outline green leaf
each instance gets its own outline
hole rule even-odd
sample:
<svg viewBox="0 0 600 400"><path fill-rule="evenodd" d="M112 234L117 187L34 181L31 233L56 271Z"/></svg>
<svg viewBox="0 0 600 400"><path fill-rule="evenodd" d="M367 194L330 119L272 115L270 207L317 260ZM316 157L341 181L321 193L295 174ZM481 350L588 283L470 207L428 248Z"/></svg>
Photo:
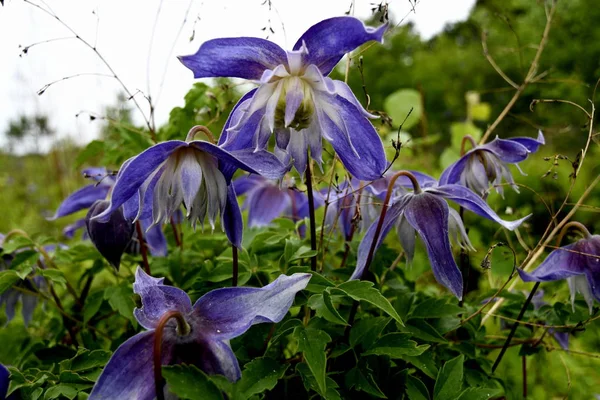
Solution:
<svg viewBox="0 0 600 400"><path fill-rule="evenodd" d="M309 283L306 288L307 291L313 293L322 293L326 288L331 287L335 287L335 283L314 271L307 271L312 274L312 278L310 279Z"/></svg>
<svg viewBox="0 0 600 400"><path fill-rule="evenodd" d="M132 289L124 285L119 286L110 286L105 289L104 295L104 299L108 300L110 305L114 311L118 311L120 315L130 320L134 326L137 326L137 322L132 314L135 307L135 304L132 297L133 293Z"/></svg>
<svg viewBox="0 0 600 400"><path fill-rule="evenodd" d="M393 358L402 358L405 356L418 356L425 352L430 346L428 345L419 345L414 341L410 340L410 335L401 333L390 333L380 338L364 355L387 355Z"/></svg>
<svg viewBox="0 0 600 400"><path fill-rule="evenodd" d="M300 375L302 379L304 386L307 391L312 390L318 392L321 396L327 400L342 400L342 399L339 393L336 389L338 386L336 382L332 379L330 377L326 377L326 381L327 391L324 393L319 392L319 388L313 375L312 374L308 365L304 363L300 363L296 365L296 370Z"/></svg>
<svg viewBox="0 0 600 400"><path fill-rule="evenodd" d="M63 384L59 384L51 387L46 391L44 396L44 400L50 400L59 398L63 396L71 400L75 398L77 395L78 390L68 385Z"/></svg>
<svg viewBox="0 0 600 400"><path fill-rule="evenodd" d="M288 261L290 262L293 261L305 258L309 258L314 257L318 254L316 250L312 250L309 246L301 246L291 257Z"/></svg>
<svg viewBox="0 0 600 400"><path fill-rule="evenodd" d="M487 400L491 398L491 397L495 397L499 396L502 392L500 389L494 388L468 388L461 393L457 400Z"/></svg>
<svg viewBox="0 0 600 400"><path fill-rule="evenodd" d="M401 89L389 95L384 101L384 110L393 120L393 126L397 128L406 119L403 125L403 130L408 130L419 122L423 112L421 95L417 90L411 89ZM407 117L412 108L412 113Z"/></svg>
<svg viewBox="0 0 600 400"><path fill-rule="evenodd" d="M406 380L406 393L410 400L430 400L429 392L428 392L427 388L423 382L417 378L411 375L407 375Z"/></svg>
<svg viewBox="0 0 600 400"><path fill-rule="evenodd" d="M354 387L358 391L362 391L371 395L378 398L387 398L383 392L381 391L373 377L372 372L368 370L366 373L359 367L355 367L346 374L345 381L348 388Z"/></svg>
<svg viewBox="0 0 600 400"><path fill-rule="evenodd" d="M389 317L375 317L373 318L364 318L355 323L352 327L349 340L352 347L355 347L360 344L365 350L371 347L383 330L391 320Z"/></svg>
<svg viewBox="0 0 600 400"><path fill-rule="evenodd" d="M2 244L2 248L3 254L9 254L14 252L19 249L26 247L35 247L35 243L31 240L23 236L12 236L8 242L6 241Z"/></svg>
<svg viewBox="0 0 600 400"><path fill-rule="evenodd" d="M167 382L170 391L181 398L189 400L222 400L223 398L221 393L217 386L212 382L206 374L196 367L192 365L179 364L181 365L163 366L162 370L163 376Z"/></svg>
<svg viewBox="0 0 600 400"><path fill-rule="evenodd" d="M331 296L328 291L323 291L323 294L316 294L310 297L308 301L308 306L312 309L316 311L316 316L323 318L328 321L337 324L343 325L347 325L347 321L342 317L334 306L331 300Z"/></svg>
<svg viewBox="0 0 600 400"><path fill-rule="evenodd" d="M0 271L0 295L10 288L16 283L21 280L17 273L18 272L16 272L12 270L7 270L3 271Z"/></svg>
<svg viewBox="0 0 600 400"><path fill-rule="evenodd" d="M463 373L464 355L460 355L446 362L440 370L438 374L434 388L434 400L451 400L457 398L462 389Z"/></svg>
<svg viewBox="0 0 600 400"><path fill-rule="evenodd" d="M272 390L276 385L278 380L282 378L289 365L283 365L273 359L267 358L257 358L245 365L242 377L234 386L234 394L233 398L236 400L244 400L248 399L254 395L259 394L267 390Z"/></svg>
<svg viewBox="0 0 600 400"><path fill-rule="evenodd" d="M411 364L420 370L425 374L431 378L435 379L438 373L438 369L433 358L431 357L431 353L427 353L419 356L404 356L403 359Z"/></svg>
<svg viewBox="0 0 600 400"><path fill-rule="evenodd" d="M303 356L313 375L316 380L320 393L326 393L326 367L327 359L325 351L326 344L331 341L331 337L326 332L316 329L306 328L300 326L295 328L294 332L294 336L298 342L299 350L303 352Z"/></svg>
<svg viewBox="0 0 600 400"><path fill-rule="evenodd" d="M65 360L59 363L61 372L68 371L80 372L90 370L90 369L104 367L110 358L112 352L104 350L96 350L90 351L79 347L78 353L72 358L68 360Z"/></svg>
<svg viewBox="0 0 600 400"><path fill-rule="evenodd" d="M63 272L59 270L53 269L46 269L44 270L39 270L40 274L54 283L60 284L61 285L65 285L67 282Z"/></svg>
<svg viewBox="0 0 600 400"><path fill-rule="evenodd" d="M10 269L19 271L19 275L23 280L31 272L33 268L37 263L40 256L38 252L34 250L26 250L15 254L14 259L10 263Z"/></svg>
<svg viewBox="0 0 600 400"><path fill-rule="evenodd" d="M407 322L405 326L401 331L404 332L410 333L412 337L428 341L440 343L446 343L447 341L436 329L423 319L412 319Z"/></svg>
<svg viewBox="0 0 600 400"><path fill-rule="evenodd" d="M457 305L447 303L447 299L443 298L430 298L418 304L408 318L440 318L448 316L455 316L464 311L465 310Z"/></svg>
<svg viewBox="0 0 600 400"><path fill-rule="evenodd" d="M84 323L89 322L96 314L99 310L104 300L104 291L95 291L89 295L86 299L84 306L83 319Z"/></svg>
<svg viewBox="0 0 600 400"><path fill-rule="evenodd" d="M348 296L355 300L368 302L386 313L402 325L404 325L399 315L387 299L382 295L380 291L372 287L374 282L354 280L342 284L335 288L327 289L328 290L340 290Z"/></svg>

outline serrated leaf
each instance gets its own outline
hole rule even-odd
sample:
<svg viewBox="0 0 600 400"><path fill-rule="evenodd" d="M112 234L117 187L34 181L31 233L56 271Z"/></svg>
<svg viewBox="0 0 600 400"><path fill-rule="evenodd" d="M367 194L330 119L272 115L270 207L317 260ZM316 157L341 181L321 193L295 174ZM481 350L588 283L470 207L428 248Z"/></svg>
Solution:
<svg viewBox="0 0 600 400"><path fill-rule="evenodd" d="M273 359L267 358L257 358L246 364L241 379L234 385L234 394L233 398L236 400L244 400L248 399L254 395L262 393L267 390L272 390L276 385L278 380L282 378L289 365L283 365Z"/></svg>
<svg viewBox="0 0 600 400"><path fill-rule="evenodd" d="M169 391L183 399L192 400L222 400L223 398L219 389L209 378L206 374L196 367L192 365L179 364L181 365L163 366L162 371L163 376L168 384Z"/></svg>
<svg viewBox="0 0 600 400"><path fill-rule="evenodd" d="M427 388L423 382L417 378L411 375L407 375L406 380L406 393L410 400L430 400L429 392L428 392Z"/></svg>
<svg viewBox="0 0 600 400"><path fill-rule="evenodd" d="M457 400L487 400L491 398L491 397L495 397L499 396L502 392L500 389L494 388L468 388L461 393Z"/></svg>
<svg viewBox="0 0 600 400"><path fill-rule="evenodd" d="M364 318L355 323L352 327L349 339L351 347L356 347L357 345L361 345L366 349L371 347L383 330L391 320L389 317L376 317L372 318Z"/></svg>
<svg viewBox="0 0 600 400"><path fill-rule="evenodd" d="M3 271L0 271L0 295L4 293L5 291L9 289L16 283L21 280L17 273L12 270L7 270Z"/></svg>
<svg viewBox="0 0 600 400"><path fill-rule="evenodd" d="M464 355L460 355L448 361L443 365L438 374L434 388L434 400L448 400L457 398L462 389L463 373Z"/></svg>
<svg viewBox="0 0 600 400"><path fill-rule="evenodd" d="M331 300L331 296L328 291L323 291L322 294L316 294L310 297L308 301L308 306L312 309L316 311L316 316L324 319L330 322L337 324L343 325L347 325L347 321L342 317L334 306Z"/></svg>
<svg viewBox="0 0 600 400"><path fill-rule="evenodd" d="M402 325L404 325L399 315L387 299L382 295L380 291L372 287L373 282L354 280L343 283L335 288L329 288L326 290L339 290L341 291L353 299L359 301L364 301L375 306L393 318Z"/></svg>
<svg viewBox="0 0 600 400"><path fill-rule="evenodd" d="M326 369L327 357L325 351L326 345L331 341L331 337L326 332L319 330L300 326L294 329L294 336L298 342L299 350L302 351L305 361L309 367L317 383L319 389L321 393L326 393Z"/></svg>
<svg viewBox="0 0 600 400"><path fill-rule="evenodd" d="M15 254L14 258L10 261L10 268L14 270L23 270L28 267L31 272L32 267L36 264L40 256L38 252L34 250L25 250ZM21 277L24 278L28 273ZM24 265L20 268L18 268L22 264Z"/></svg>
<svg viewBox="0 0 600 400"><path fill-rule="evenodd" d="M408 318L440 318L448 316L455 316L464 311L465 310L457 305L447 303L447 299L429 298L420 303L418 303Z"/></svg>
<svg viewBox="0 0 600 400"><path fill-rule="evenodd" d="M425 352L430 346L428 345L419 345L414 341L410 340L410 335L401 333L390 333L380 338L367 352L363 353L365 355L387 355L393 358L402 358L405 356L418 356Z"/></svg>

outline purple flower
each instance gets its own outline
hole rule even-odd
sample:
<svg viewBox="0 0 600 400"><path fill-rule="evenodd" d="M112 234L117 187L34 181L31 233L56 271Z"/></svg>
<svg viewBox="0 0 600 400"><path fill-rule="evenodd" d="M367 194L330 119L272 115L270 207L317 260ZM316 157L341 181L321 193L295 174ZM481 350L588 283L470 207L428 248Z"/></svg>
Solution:
<svg viewBox="0 0 600 400"><path fill-rule="evenodd" d="M434 276L438 282L452 291L458 299L462 298L463 286L462 275L456 264L452 254L449 237L450 235L460 247L472 248L458 213L451 211L446 200L451 200L466 209L498 223L511 231L519 226L527 217L511 222L502 220L482 199L466 187L454 184L438 185L434 178L421 173L411 172L415 179L414 183L406 176L400 176L396 183L407 188L414 185L415 190L396 197L387 211L376 246L379 247L388 232L396 224L400 242L406 254L408 262L412 260L414 253L416 232L420 236L426 247ZM378 218L369 228L358 249L357 266L350 279L361 279L379 220Z"/></svg>
<svg viewBox="0 0 600 400"><path fill-rule="evenodd" d="M88 185L78 190L67 197L59 206L55 214L51 219L52 220L69 215L84 209L89 209L96 201L105 200L115 183L113 176L104 167L92 167L82 170L84 177L94 180L95 184ZM167 242L160 226L152 226L152 220L147 218L139 220L145 232L144 239L152 255L156 257L163 257L167 255ZM81 218L64 228L63 233L67 238L72 238L77 230L86 226L86 218ZM88 238L87 229L84 234L84 238ZM134 231L134 240L138 234ZM129 216L129 220L134 219Z"/></svg>
<svg viewBox="0 0 600 400"><path fill-rule="evenodd" d="M183 203L187 209L187 216L195 227L197 220L203 225L206 217L213 228L217 217L221 215L221 223L231 243L240 248L242 236L242 220L234 189L230 184L232 176L237 168L276 179L285 173L286 167L273 155L265 151L240 150L230 152L208 142L192 140L199 127L193 127L188 134L187 141L172 140L155 145L133 158L126 161L122 167L112 192L110 207L94 218L105 222L109 215L123 205L126 218L133 215L137 218L143 219L151 216L154 225L165 222Z"/></svg>
<svg viewBox="0 0 600 400"><path fill-rule="evenodd" d="M541 144L545 144L544 137L540 130L537 139L522 137L507 139L496 139L488 143L474 147L443 172L440 178L440 185L451 184L458 184L468 187L476 193L482 195L486 193L490 185L495 185L497 193L504 195L503 187L500 185L503 179L512 186L514 190L519 192L507 164L516 164L526 159L530 153L536 152Z"/></svg>
<svg viewBox="0 0 600 400"><path fill-rule="evenodd" d="M90 208L85 218L88 235L95 246L105 259L118 270L119 269L121 257L128 247L133 237L135 229L133 224L124 217L122 206L111 214L109 220L105 222L96 221L93 217L100 214L109 207L109 201L105 200L97 200Z"/></svg>
<svg viewBox="0 0 600 400"><path fill-rule="evenodd" d="M9 372L4 365L0 364L0 399L5 399L8 391L9 385L9 378L10 374Z"/></svg>
<svg viewBox="0 0 600 400"><path fill-rule="evenodd" d="M594 300L600 301L600 235L587 235L586 237L574 243L559 248L551 252L548 256L540 265L537 269L530 273L524 271L520 269L518 271L523 281L528 282L534 281L539 282L543 282L567 279L571 295L571 302L574 303L575 296L577 292L582 293L588 305L591 315L593 306Z"/></svg>
<svg viewBox="0 0 600 400"><path fill-rule="evenodd" d="M98 379L90 396L90 400L101 399L153 399L155 395L153 364L153 348L156 329L165 323L164 319L176 312L180 317L177 325L172 318L164 326L161 355L162 365L185 363L196 365L208 374L222 374L232 381L238 380L241 375L239 364L229 344L229 340L241 335L254 324L266 322L275 323L281 321L292 304L296 293L304 289L312 275L299 273L289 276L281 275L277 280L262 288L238 287L216 289L204 295L193 305L185 292L175 287L164 285L163 280L151 277L138 268L134 285L134 292L140 295L143 307L134 309L135 318L147 331L139 333L122 344L115 352Z"/></svg>
<svg viewBox="0 0 600 400"><path fill-rule="evenodd" d="M179 57L183 64L194 72L194 78L217 77L236 77L258 81L259 86L242 97L232 112L225 126L219 142L226 149L233 150L249 148L265 149L271 136L275 134L276 152L287 159L291 156L295 167L301 174L307 166L307 149L315 160L321 163L322 137L329 141L350 173L359 179L370 180L379 178L387 165L381 138L366 117L372 117L360 104L346 84L326 77L346 53L371 40L381 41L387 25L376 28L367 27L358 19L351 17L338 17L322 21L308 29L297 41L292 51L285 51L275 44L263 39L247 37L214 39L204 43L194 55Z"/></svg>
<svg viewBox="0 0 600 400"><path fill-rule="evenodd" d="M285 180L280 184L275 180L270 179L257 175L253 174L241 177L232 182L237 195L247 195L241 209L248 209L248 226L255 227L267 226L276 218L283 215L290 218L294 221L301 220L308 216L308 199L306 194L295 189L293 179ZM315 197L315 209L323 204L319 196Z"/></svg>

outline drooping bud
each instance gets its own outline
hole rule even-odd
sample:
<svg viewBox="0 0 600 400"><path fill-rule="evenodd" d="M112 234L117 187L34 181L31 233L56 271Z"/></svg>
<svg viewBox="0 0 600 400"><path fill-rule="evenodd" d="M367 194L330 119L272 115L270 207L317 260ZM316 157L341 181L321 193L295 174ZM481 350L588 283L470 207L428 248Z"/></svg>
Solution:
<svg viewBox="0 0 600 400"><path fill-rule="evenodd" d="M85 218L87 230L90 238L98 250L106 260L118 270L122 254L124 253L130 242L133 236L134 230L134 225L124 217L123 211L122 207L114 211L107 222L101 222L92 218L98 215L107 209L111 203L107 200L98 200L90 208Z"/></svg>

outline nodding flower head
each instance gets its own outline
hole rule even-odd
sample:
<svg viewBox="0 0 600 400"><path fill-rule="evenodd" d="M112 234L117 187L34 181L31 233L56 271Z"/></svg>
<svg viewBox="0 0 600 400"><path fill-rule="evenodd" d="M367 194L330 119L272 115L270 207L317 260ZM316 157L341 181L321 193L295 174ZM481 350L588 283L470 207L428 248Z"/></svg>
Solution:
<svg viewBox="0 0 600 400"><path fill-rule="evenodd" d="M343 82L326 77L344 55L364 43L372 40L381 42L387 25L376 28L367 27L358 19L351 17L338 17L322 21L308 29L297 41L292 51L285 51L275 44L263 39L247 37L214 39L204 43L194 55L180 57L181 62L194 72L194 78L217 77L238 77L257 81L260 86L242 97L232 112L220 138L220 143L225 149L232 150L247 148L262 149L266 147L271 136L275 135L276 151L287 161L291 158L296 169L301 173L306 169L309 148L311 157L321 164L322 138L330 142L343 163L352 175L359 179L370 180L380 178L386 166L385 155L380 137L367 118L372 117L360 104L348 86Z"/></svg>
<svg viewBox="0 0 600 400"><path fill-rule="evenodd" d="M468 249L472 247L458 213L450 209L446 200L452 200L460 206L478 215L496 222L507 229L512 230L519 226L528 216L516 221L504 221L478 196L466 187L454 184L441 185L433 178L421 173L404 171L399 173L395 183L401 186L414 188L414 192L407 192L392 199L382 224L380 235L378 236L375 249L380 246L387 233L396 225L400 242L406 254L409 264L414 254L416 234L422 239L427 250L433 273L437 281L452 291L457 298L462 298L463 290L462 275L452 255L450 237L458 246ZM360 279L364 272L379 220L378 218L369 228L359 247L356 268L350 279Z"/></svg>
<svg viewBox="0 0 600 400"><path fill-rule="evenodd" d="M486 194L490 185L494 185L497 192L503 196L504 191L501 185L503 178L518 193L518 189L507 164L516 164L526 159L530 153L536 152L541 144L545 143L544 136L540 130L537 139L522 137L503 139L497 138L491 142L481 145L476 145L473 140L469 137L473 144L473 148L467 152L457 161L446 169L441 175L440 184L460 184L469 188L479 195Z"/></svg>
<svg viewBox="0 0 600 400"><path fill-rule="evenodd" d="M576 242L556 249L550 253L537 269L530 273L520 269L518 271L523 281L529 282L533 281L544 282L566 279L571 293L571 301L573 305L576 293L580 292L584 297L588 305L591 315L594 301L600 301L600 235L592 235L583 227L584 237Z"/></svg>
<svg viewBox="0 0 600 400"><path fill-rule="evenodd" d="M202 225L206 217L213 228L219 215L224 229L231 243L241 247L242 229L242 221L234 189L230 184L233 173L239 168L257 174L261 174L275 179L281 177L287 169L274 155L265 151L252 152L251 150L227 151L211 143L192 139L197 126L188 133L188 141L173 140L157 144L125 162L120 171L113 189L109 207L102 213L94 217L100 221L106 221L113 212L123 205L126 215L133 215L139 219L152 218L154 225L166 222L174 212L178 210L181 204L185 205L188 217L194 226L199 221Z"/></svg>

